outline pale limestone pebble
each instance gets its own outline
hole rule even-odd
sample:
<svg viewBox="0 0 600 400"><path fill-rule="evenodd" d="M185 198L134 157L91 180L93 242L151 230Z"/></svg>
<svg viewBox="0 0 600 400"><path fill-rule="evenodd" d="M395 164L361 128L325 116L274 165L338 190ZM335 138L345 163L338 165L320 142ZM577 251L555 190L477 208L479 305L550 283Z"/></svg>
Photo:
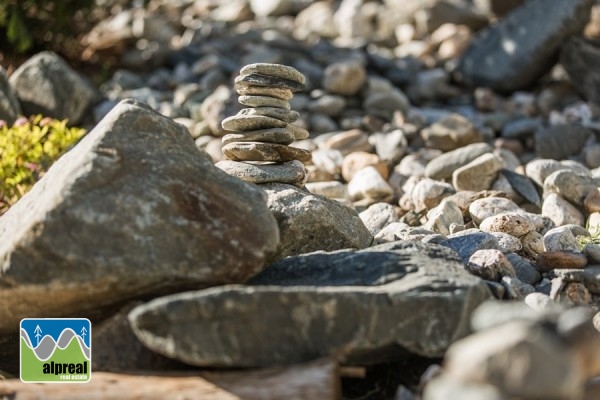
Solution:
<svg viewBox="0 0 600 400"><path fill-rule="evenodd" d="M434 148L444 151L450 151L471 144L482 141L482 136L472 122L460 114L452 113L426 128L421 131L421 135L428 147Z"/></svg>
<svg viewBox="0 0 600 400"><path fill-rule="evenodd" d="M391 223L398 222L399 218L394 206L388 203L378 202L370 206L365 210L359 213L359 216L367 228L373 235L377 235L383 229Z"/></svg>
<svg viewBox="0 0 600 400"><path fill-rule="evenodd" d="M450 184L427 178L424 178L416 184L412 192L412 200L416 211L420 211L425 209L430 210L438 205L446 197L455 193L454 188Z"/></svg>
<svg viewBox="0 0 600 400"><path fill-rule="evenodd" d="M245 108L239 111L236 115L255 116L263 116L277 119L291 124L296 121L299 117L299 113L297 111L280 108L272 107L256 107L252 108Z"/></svg>
<svg viewBox="0 0 600 400"><path fill-rule="evenodd" d="M523 246L521 240L509 234L502 232L490 232L498 241L500 248L503 253L518 252L522 250Z"/></svg>
<svg viewBox="0 0 600 400"><path fill-rule="evenodd" d="M584 216L577 207L574 206L559 195L555 193L550 193L544 200L542 206L541 213L552 220L556 226L560 226L568 224L574 224L582 226L585 222Z"/></svg>
<svg viewBox="0 0 600 400"><path fill-rule="evenodd" d="M466 269L471 273L483 279L494 281L500 281L505 276L515 277L516 275L515 271L511 263L502 252L502 251L494 249L483 249L475 252L469 259L466 265Z"/></svg>
<svg viewBox="0 0 600 400"><path fill-rule="evenodd" d="M385 181L374 167L368 166L356 172L352 179L348 184L348 190L350 198L354 201L364 199L380 200L383 201L390 199L394 193L390 185Z"/></svg>
<svg viewBox="0 0 600 400"><path fill-rule="evenodd" d="M297 82L301 84L305 84L305 76L296 69L290 66L280 64L262 63L256 63L252 64L249 64L243 67L240 71L240 75L255 74L268 75L285 79Z"/></svg>
<svg viewBox="0 0 600 400"><path fill-rule="evenodd" d="M400 129L396 129L386 133L374 133L370 135L369 139L371 143L374 143L376 154L384 161L394 165L398 163L403 157L407 153L408 143L405 133Z"/></svg>
<svg viewBox="0 0 600 400"><path fill-rule="evenodd" d="M455 224L460 225L464 224L462 213L460 209L455 203L443 200L442 199L441 203L427 213L427 222L422 226L426 229L445 235L451 235L450 226Z"/></svg>
<svg viewBox="0 0 600 400"><path fill-rule="evenodd" d="M216 166L228 174L236 177L244 181L258 184L265 183L288 183L299 187L303 187L306 181L307 176L307 172L302 162L295 160L279 164L250 164L250 163L225 160L217 163Z"/></svg>
<svg viewBox="0 0 600 400"><path fill-rule="evenodd" d="M354 129L343 132L337 133L333 135L323 143L324 147L331 149L339 150L342 154L347 155L353 152L360 151L370 152L373 147L369 141L367 133L360 129Z"/></svg>
<svg viewBox="0 0 600 400"><path fill-rule="evenodd" d="M586 256L588 259L590 264L600 264L600 243L589 243L584 246L582 251Z"/></svg>
<svg viewBox="0 0 600 400"><path fill-rule="evenodd" d="M565 199L577 206L582 206L585 198L592 191L598 188L600 180L589 175L582 175L567 169L563 169L552 173L544 180L544 195L546 196L552 193L556 193L560 195Z"/></svg>
<svg viewBox="0 0 600 400"><path fill-rule="evenodd" d="M274 128L285 128L288 124L281 120L265 116L257 115L244 115L236 114L238 115L231 116L224 119L221 124L222 128L228 131L236 132L253 131Z"/></svg>
<svg viewBox="0 0 600 400"><path fill-rule="evenodd" d="M278 77L258 74L243 74L236 77L234 82L237 87L252 86L274 87L279 88L284 88L292 90L294 92L305 90L305 85L302 83Z"/></svg>
<svg viewBox="0 0 600 400"><path fill-rule="evenodd" d="M426 176L435 179L442 179L442 177L432 176L426 173L428 166L431 161L443 154L441 150L435 149L420 148L416 152L406 155L394 169L397 172L402 175L409 176L415 176L419 177ZM452 170L450 173L447 177L451 177Z"/></svg>
<svg viewBox="0 0 600 400"><path fill-rule="evenodd" d="M337 181L323 181L319 182L312 182L306 183L306 188L312 193L320 195L334 199L346 199L348 195L347 185L341 182Z"/></svg>
<svg viewBox="0 0 600 400"><path fill-rule="evenodd" d="M557 227L547 232L544 236L544 247L545 251L562 251L579 252L579 245L574 235L571 230L567 227Z"/></svg>
<svg viewBox="0 0 600 400"><path fill-rule="evenodd" d="M269 107L280 108L288 110L291 109L290 103L288 101L273 97L265 96L248 95L238 96L238 102L243 105L250 107Z"/></svg>
<svg viewBox="0 0 600 400"><path fill-rule="evenodd" d="M382 243L393 242L399 240L398 233L404 232L410 228L410 226L403 222L392 222L380 230L375 236L375 243Z"/></svg>
<svg viewBox="0 0 600 400"><path fill-rule="evenodd" d="M356 172L368 166L372 166L376 168L382 177L387 180L389 176L389 171L387 165L375 154L362 151L356 151L345 156L342 165L342 176L347 182L350 181Z"/></svg>
<svg viewBox="0 0 600 400"><path fill-rule="evenodd" d="M506 396L502 393L500 389L491 384L480 382L454 379L443 374L434 378L424 386L422 400L446 400L450 399L473 400L506 400Z"/></svg>
<svg viewBox="0 0 600 400"><path fill-rule="evenodd" d="M559 312L561 308L558 304L547 295L539 292L534 292L536 293L531 293L525 296L524 303L532 309L536 311L541 313L552 312Z"/></svg>
<svg viewBox="0 0 600 400"><path fill-rule="evenodd" d="M594 315L593 320L593 324L596 330L596 331L600 332L600 312L598 312Z"/></svg>
<svg viewBox="0 0 600 400"><path fill-rule="evenodd" d="M351 60L347 61L342 61L331 64L324 69L323 76L322 85L324 89L333 94L338 94L346 96L352 96L362 89L366 81L367 76L365 67L358 61Z"/></svg>
<svg viewBox="0 0 600 400"><path fill-rule="evenodd" d="M295 140L304 140L309 138L310 134L307 130L297 125L289 123L286 127L286 129L290 130L293 134L295 138Z"/></svg>
<svg viewBox="0 0 600 400"><path fill-rule="evenodd" d="M263 142L287 145L292 143L296 140L293 132L286 128L273 128L269 129L266 129L254 131L247 131L243 133L234 133L225 135L221 140L223 145L236 142Z"/></svg>
<svg viewBox="0 0 600 400"><path fill-rule="evenodd" d="M520 237L520 241L523 247L523 250L527 256L534 259L541 253L545 252L544 243L544 236L536 231L532 231Z"/></svg>
<svg viewBox="0 0 600 400"><path fill-rule="evenodd" d="M520 209L518 205L510 199L499 197L487 197L475 200L470 204L468 209L474 224L479 225L485 218L506 212L516 211Z"/></svg>
<svg viewBox="0 0 600 400"><path fill-rule="evenodd" d="M437 234L434 232L423 227L413 227L409 226L405 229L398 229L395 233L396 240L405 240L409 241L418 242L422 241L427 238Z"/></svg>
<svg viewBox="0 0 600 400"><path fill-rule="evenodd" d="M237 142L225 145L222 149L224 155L229 159L235 161L261 161L282 162L294 160L307 161L311 160L311 152L309 151L288 146L270 143L252 142Z"/></svg>
<svg viewBox="0 0 600 400"><path fill-rule="evenodd" d="M489 190L496 178L498 173L504 166L503 161L495 155L487 153L479 157L467 164L455 170L452 175L452 181L453 185L457 191L462 190L470 190L474 191Z"/></svg>
<svg viewBox="0 0 600 400"><path fill-rule="evenodd" d="M328 173L335 177L340 176L344 157L341 152L337 150L323 149L320 149L312 151L312 163L320 170Z"/></svg>
<svg viewBox="0 0 600 400"><path fill-rule="evenodd" d="M477 192L471 191L459 191L454 194L447 197L446 199L454 202L458 205L461 210L466 221L472 222L472 217L469 212L469 207L473 202L482 198L495 197L500 197L505 198L506 194L501 192L493 191L481 191Z"/></svg>
<svg viewBox="0 0 600 400"><path fill-rule="evenodd" d="M566 169L566 167L557 160L547 159L535 159L526 164L525 171L526 175L529 177L541 187L543 187L545 179L552 173L562 169Z"/></svg>
<svg viewBox="0 0 600 400"><path fill-rule="evenodd" d="M532 231L535 231L535 226L529 217L518 212L507 212L490 216L484 219L479 226L480 229L485 232L503 232L516 237L520 237Z"/></svg>
<svg viewBox="0 0 600 400"><path fill-rule="evenodd" d="M477 383L484 382L502 390L503 398L538 399L576 399L580 397L584 379L570 350L557 334L539 324L525 321L513 320L475 333L452 344L446 354L444 362L444 374L457 382ZM447 397L446 399L457 399L461 397ZM491 396L493 400L499 396Z"/></svg>
<svg viewBox="0 0 600 400"><path fill-rule="evenodd" d="M596 236L600 235L600 212L594 212L589 215L588 218L586 225L589 232L592 236Z"/></svg>
<svg viewBox="0 0 600 400"><path fill-rule="evenodd" d="M282 88L276 88L257 86L245 86L237 88L237 93L242 96L266 96L275 98L283 100L289 100L293 97L293 93L290 89Z"/></svg>
<svg viewBox="0 0 600 400"><path fill-rule="evenodd" d="M315 183L318 182L326 182L333 181L337 178L335 175L323 170L322 170L311 164L306 165L308 176L307 182ZM314 159L314 152L313 154L313 161Z"/></svg>
<svg viewBox="0 0 600 400"><path fill-rule="evenodd" d="M497 156L503 160L506 169L514 172L521 167L521 162L519 158L510 150L505 148L497 148L493 150L493 154Z"/></svg>
<svg viewBox="0 0 600 400"><path fill-rule="evenodd" d="M451 178L454 170L463 166L474 160L484 154L492 152L493 147L486 143L475 143L444 153L439 150L429 149L422 149L418 154L427 150L426 154L431 155L426 165L425 172L425 176L434 179L446 179Z"/></svg>

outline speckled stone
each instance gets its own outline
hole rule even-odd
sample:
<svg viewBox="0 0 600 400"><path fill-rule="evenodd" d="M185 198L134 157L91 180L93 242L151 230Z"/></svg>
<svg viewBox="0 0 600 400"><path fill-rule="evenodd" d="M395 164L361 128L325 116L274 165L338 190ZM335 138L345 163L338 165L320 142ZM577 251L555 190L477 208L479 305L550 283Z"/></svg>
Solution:
<svg viewBox="0 0 600 400"><path fill-rule="evenodd" d="M285 128L288 124L281 120L265 116L255 115L242 115L239 114L225 118L220 125L226 130L236 132L251 131L274 128Z"/></svg>
<svg viewBox="0 0 600 400"><path fill-rule="evenodd" d="M579 246L577 241L571 230L567 227L558 227L548 231L544 236L544 247L546 251L558 251L579 252Z"/></svg>
<svg viewBox="0 0 600 400"><path fill-rule="evenodd" d="M469 205L469 214L471 215L473 222L478 225L486 218L502 213L520 210L519 206L516 203L509 199L500 197L487 197L475 200Z"/></svg>
<svg viewBox="0 0 600 400"><path fill-rule="evenodd" d="M489 232L497 239L500 246L501 251L504 253L517 252L521 250L523 246L520 239L509 234L502 232Z"/></svg>
<svg viewBox="0 0 600 400"><path fill-rule="evenodd" d="M545 251L544 244L544 237L538 231L532 231L519 238L523 246L523 250L526 255L534 259L541 253Z"/></svg>
<svg viewBox="0 0 600 400"><path fill-rule="evenodd" d="M318 182L312 182L306 183L306 188L309 192L331 198L341 200L347 199L348 195L347 185L341 182L337 181L320 181Z"/></svg>
<svg viewBox="0 0 600 400"><path fill-rule="evenodd" d="M217 163L216 166L228 174L236 177L244 181L258 184L278 182L291 184L300 187L302 187L306 181L307 175L307 171L302 162L295 160L278 164L260 164L260 165L234 161L225 160Z"/></svg>
<svg viewBox="0 0 600 400"><path fill-rule="evenodd" d="M466 266L467 270L473 274L487 280L496 281L500 281L503 276L516 276L513 266L503 253L499 250L491 249L477 250L469 259Z"/></svg>
<svg viewBox="0 0 600 400"><path fill-rule="evenodd" d="M269 129L266 129L254 131L247 131L243 133L226 134L221 140L223 145L235 142L263 142L287 145L292 143L296 140L293 132L286 128L273 128Z"/></svg>
<svg viewBox="0 0 600 400"><path fill-rule="evenodd" d="M520 213L514 212L508 212L488 217L481 222L480 227L481 230L487 232L503 232L516 237L520 237L530 232L535 230L535 226L531 220L526 216Z"/></svg>
<svg viewBox="0 0 600 400"><path fill-rule="evenodd" d="M250 142L238 142L225 145L222 149L224 155L229 159L235 161L263 161L282 162L294 160L307 161L311 160L311 152L306 150L272 143Z"/></svg>

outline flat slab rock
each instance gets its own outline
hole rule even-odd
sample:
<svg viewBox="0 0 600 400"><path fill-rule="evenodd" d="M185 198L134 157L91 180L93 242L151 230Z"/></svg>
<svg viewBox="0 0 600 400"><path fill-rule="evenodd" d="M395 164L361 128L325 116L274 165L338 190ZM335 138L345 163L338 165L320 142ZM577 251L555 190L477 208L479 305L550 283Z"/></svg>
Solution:
<svg viewBox="0 0 600 400"><path fill-rule="evenodd" d="M70 151L58 160L35 186L0 219L0 335L17 333L20 319L33 316L56 317L81 316L141 296L155 295L228 283L241 283L262 270L269 255L273 253L279 240L277 223L267 207L267 195L257 187L229 176L214 166L206 154L198 151L186 129L142 104L131 100L123 100Z"/></svg>
<svg viewBox="0 0 600 400"><path fill-rule="evenodd" d="M179 294L160 298L135 308L129 316L134 332L147 347L162 354L193 365L209 367L250 367L297 363L333 354L349 363L366 363L388 361L408 352L428 357L441 357L450 344L469 333L469 321L472 311L490 295L484 282L466 272L456 253L448 248L432 244L398 241L359 251L318 252L287 258L271 266L251 282L252 286L233 285Z"/></svg>
<svg viewBox="0 0 600 400"><path fill-rule="evenodd" d="M488 86L500 92L512 92L527 88L554 65L554 60L564 40L581 32L589 20L593 0L530 0L494 25L482 31L474 40L462 57L457 68L456 77L463 82L471 85Z"/></svg>

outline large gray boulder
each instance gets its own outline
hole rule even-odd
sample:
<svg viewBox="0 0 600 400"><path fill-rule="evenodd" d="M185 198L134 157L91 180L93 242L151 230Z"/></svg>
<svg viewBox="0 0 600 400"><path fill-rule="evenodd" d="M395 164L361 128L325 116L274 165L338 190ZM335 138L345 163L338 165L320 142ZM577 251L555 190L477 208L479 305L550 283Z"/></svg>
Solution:
<svg viewBox="0 0 600 400"><path fill-rule="evenodd" d="M336 201L287 184L271 183L262 185L268 196L268 206L278 222L281 240L275 254L270 258L270 262L278 260L288 256L302 254L320 250L329 251L351 248L360 249L368 247L373 241L373 236L355 211Z"/></svg>
<svg viewBox="0 0 600 400"><path fill-rule="evenodd" d="M15 95L10 86L6 75L6 71L0 65L0 120L5 121L8 125L12 125L16 119L21 113L21 107Z"/></svg>
<svg viewBox="0 0 600 400"><path fill-rule="evenodd" d="M21 103L22 108L25 115L39 114L58 119L68 119L71 124L77 124L82 121L87 111L100 100L101 95L90 82L75 71L58 55L48 50L35 55L22 64L9 78L9 82Z"/></svg>
<svg viewBox="0 0 600 400"><path fill-rule="evenodd" d="M124 99L82 141L55 163L38 183L0 219L0 335L18 332L19 320L33 316L54 317L84 316L131 299L221 284L243 282L262 270L266 259L278 245L277 223L268 209L265 193L257 187L229 176L213 166L208 156L196 149L193 140L185 128L135 101Z"/></svg>
<svg viewBox="0 0 600 400"><path fill-rule="evenodd" d="M233 285L167 296L137 307L128 315L135 333L146 346L162 354L193 365L216 367L250 367L297 363L333 354L346 362L366 364L395 360L410 353L428 357L440 357L450 344L469 333L470 312L491 295L484 282L466 272L456 252L438 245L410 242L393 242L359 251L318 252L287 258L271 266L251 281L252 286Z"/></svg>
<svg viewBox="0 0 600 400"><path fill-rule="evenodd" d="M502 92L511 92L528 88L554 65L561 44L569 37L581 32L589 20L591 7L595 0L529 0L498 23L482 31L475 39L460 60L455 75L457 79L469 85L486 86Z"/></svg>

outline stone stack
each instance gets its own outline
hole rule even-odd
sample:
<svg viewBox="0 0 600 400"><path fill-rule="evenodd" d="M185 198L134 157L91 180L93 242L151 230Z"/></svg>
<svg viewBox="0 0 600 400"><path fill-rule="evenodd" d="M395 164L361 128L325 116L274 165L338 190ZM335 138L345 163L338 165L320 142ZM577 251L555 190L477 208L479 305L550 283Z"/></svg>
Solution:
<svg viewBox="0 0 600 400"><path fill-rule="evenodd" d="M228 160L218 162L217 166L229 174L248 182L259 183L285 183L303 187L307 177L307 172L303 162L311 160L311 151L288 146L296 140L307 139L309 135L308 131L292 124L300 115L292 110L289 102L294 92L303 90L305 86L305 77L293 67L277 64L257 63L244 66L235 81L240 103L248 107L241 110L235 115L222 120L222 128L233 133L225 135L222 139L222 152Z"/></svg>

